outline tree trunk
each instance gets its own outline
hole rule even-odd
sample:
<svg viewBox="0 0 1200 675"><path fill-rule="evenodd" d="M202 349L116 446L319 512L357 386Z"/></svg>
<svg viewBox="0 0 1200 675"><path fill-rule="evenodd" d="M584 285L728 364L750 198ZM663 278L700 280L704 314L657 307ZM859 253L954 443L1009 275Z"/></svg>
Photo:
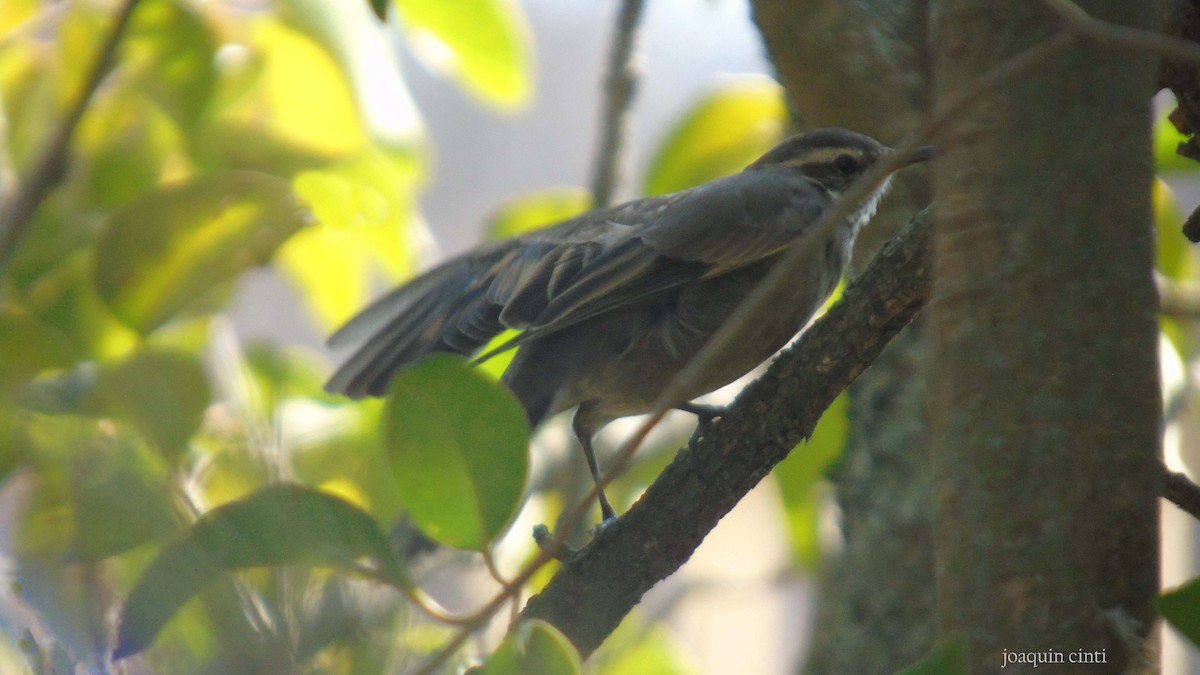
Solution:
<svg viewBox="0 0 1200 675"><path fill-rule="evenodd" d="M849 389L851 434L842 462L833 479L842 518L843 550L826 563L820 590L816 631L805 671L818 675L889 674L923 656L934 640L931 482L926 449L922 385L925 359L920 316ZM754 15L800 127L839 126L870 134L886 143L895 143L920 125L929 104L929 70L925 46L928 22L926 1L862 0L835 4L821 0L753 0ZM868 260L899 223L929 202L928 182L923 171L906 170L859 242L855 261Z"/></svg>
<svg viewBox="0 0 1200 675"><path fill-rule="evenodd" d="M998 672L1022 658L1065 659L1053 672L1126 672L1146 659L1143 643L1155 620L1152 603L1157 590L1157 513L1160 400L1157 365L1156 297L1152 281L1150 110L1156 62L1143 55L1083 41L1042 60L1035 71L991 89L952 120L934 175L938 206L934 245L935 295L926 317L931 343L928 409L937 500L936 561L938 625L941 633L962 632L970 646L971 672ZM936 100L946 100L997 65L1063 27L1041 3L996 3L989 0L943 0L933 18ZM1122 0L1080 0L1081 8L1105 20L1146 29L1156 25L1152 3ZM1100 665L1069 665L1080 653L1099 654Z"/></svg>

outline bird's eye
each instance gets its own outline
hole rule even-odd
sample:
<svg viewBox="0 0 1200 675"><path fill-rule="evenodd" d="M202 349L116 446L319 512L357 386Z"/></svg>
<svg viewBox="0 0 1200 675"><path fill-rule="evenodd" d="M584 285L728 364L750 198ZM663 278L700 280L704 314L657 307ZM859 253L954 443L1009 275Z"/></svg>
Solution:
<svg viewBox="0 0 1200 675"><path fill-rule="evenodd" d="M848 175L856 173L860 169L860 164L858 159L851 155L843 154L835 158L834 163L835 167L842 173Z"/></svg>

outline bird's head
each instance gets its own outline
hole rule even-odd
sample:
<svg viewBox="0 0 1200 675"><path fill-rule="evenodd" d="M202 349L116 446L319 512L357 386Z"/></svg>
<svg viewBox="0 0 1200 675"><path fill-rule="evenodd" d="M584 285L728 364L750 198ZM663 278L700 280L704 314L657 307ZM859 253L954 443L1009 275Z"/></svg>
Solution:
<svg viewBox="0 0 1200 675"><path fill-rule="evenodd" d="M892 149L867 136L840 128L829 128L802 133L785 140L763 155L747 168L788 167L815 181L835 195L839 195ZM906 166L928 160L934 155L934 148L927 146L913 151L902 166Z"/></svg>

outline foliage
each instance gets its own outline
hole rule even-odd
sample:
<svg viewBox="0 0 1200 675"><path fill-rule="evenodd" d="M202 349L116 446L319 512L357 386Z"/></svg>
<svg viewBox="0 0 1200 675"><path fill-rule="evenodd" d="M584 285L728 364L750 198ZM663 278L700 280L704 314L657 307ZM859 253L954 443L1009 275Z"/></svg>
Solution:
<svg viewBox="0 0 1200 675"><path fill-rule="evenodd" d="M142 0L118 46L117 58L75 130L64 168L0 276L0 480L21 508L11 517L15 582L10 602L30 611L31 625L3 625L0 671L24 656L38 673L126 658L147 672L220 672L284 663L336 672L374 672L419 661L447 639L442 624L414 624L414 610L439 615L410 578L409 557L426 535L488 567L530 490L526 422L512 396L493 382L502 357L475 371L452 359L432 359L399 375L385 404L329 397L321 389L328 367L318 356L291 346L239 344L224 315L244 277L268 265L290 281L311 321L327 332L365 304L373 288L411 275L422 230L415 199L431 158L421 123L377 17L392 16L413 53L485 104L507 111L529 100L532 52L524 18L512 2L277 0L268 10L248 11L217 3ZM52 11L34 0L9 0L0 4L0 179L4 203L20 190L85 78L111 22L112 5L72 2ZM786 110L777 85L756 80L727 82L696 102L661 145L642 184L647 195L677 190L737 171L782 136ZM833 406L814 435L777 473L799 563L817 563L816 518L824 475L846 442L846 405ZM547 625L532 622L509 633L480 672L580 672L579 656ZM496 210L489 236L511 236L576 215L592 204L584 190L555 188L525 196ZM662 634L641 632L617 638L622 654L596 656L606 672L633 672L651 662L662 672L683 672ZM613 494L636 493L666 457L650 448L650 460L613 485ZM1193 253L1168 242L1161 253L1163 272L1178 279L1194 269ZM520 557L533 557L532 542L520 532ZM563 505L568 496L551 492L545 502Z"/></svg>

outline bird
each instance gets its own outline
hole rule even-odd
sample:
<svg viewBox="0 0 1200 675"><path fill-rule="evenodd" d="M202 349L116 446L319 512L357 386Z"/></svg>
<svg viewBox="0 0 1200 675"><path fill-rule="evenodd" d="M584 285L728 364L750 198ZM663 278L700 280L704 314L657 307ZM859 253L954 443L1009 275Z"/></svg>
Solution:
<svg viewBox="0 0 1200 675"><path fill-rule="evenodd" d="M845 271L856 237L888 189L890 175L849 217L818 232L814 226L838 197L892 149L863 134L835 127L799 133L779 143L738 173L671 194L648 197L586 213L551 226L471 250L434 267L376 300L327 339L331 347L357 346L326 384L326 391L355 398L384 395L396 370L437 352L476 358L492 339L509 328L521 332L504 347L517 349L501 380L521 403L532 429L552 415L575 408L572 426L597 489L603 523L617 516L606 496L592 443L595 433L616 418L652 412L662 391L791 247L818 236L793 280L790 298L758 325L737 350L701 376L677 407L701 414L705 410L688 402L732 382L765 361L798 334L833 292ZM904 167L930 159L934 150L927 146L908 154Z"/></svg>

